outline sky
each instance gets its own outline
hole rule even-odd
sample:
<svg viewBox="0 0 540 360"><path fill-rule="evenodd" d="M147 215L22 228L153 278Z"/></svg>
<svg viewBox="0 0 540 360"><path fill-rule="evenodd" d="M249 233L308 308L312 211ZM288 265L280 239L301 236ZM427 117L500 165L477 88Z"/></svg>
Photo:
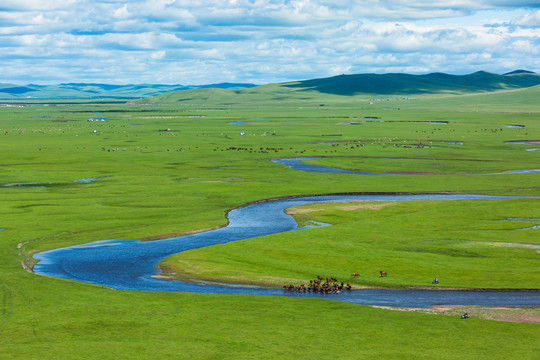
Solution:
<svg viewBox="0 0 540 360"><path fill-rule="evenodd" d="M225 82L264 84L326 77L343 74L376 73L397 73L424 74L434 72L466 74L481 70L501 74L518 69L540 72L540 0L224 0L1 0L0 5L0 83L27 84L50 84L72 82L120 84L171 84L198 85Z"/></svg>

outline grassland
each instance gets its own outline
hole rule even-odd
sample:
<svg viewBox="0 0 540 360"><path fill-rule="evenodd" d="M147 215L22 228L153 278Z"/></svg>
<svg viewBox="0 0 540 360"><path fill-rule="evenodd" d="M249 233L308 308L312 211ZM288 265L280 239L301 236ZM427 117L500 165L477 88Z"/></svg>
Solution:
<svg viewBox="0 0 540 360"><path fill-rule="evenodd" d="M482 201L379 203L340 203L309 205L291 209L300 224L309 225L313 220L334 226L295 232L291 234L281 234L186 252L175 256L164 263L162 267L179 278L198 278L231 282L241 282L279 287L290 282L294 284L307 283L316 274L331 275L357 286L402 288L407 287L434 287L431 283L436 276L439 280L438 288L484 288L507 289L518 288L536 289L540 273L537 268L539 247L530 246L536 243L534 231L514 229L529 227L540 220L507 221L507 214L513 214L522 220L525 214L540 213L539 204L526 200L506 200L502 201ZM379 277L379 269L387 271L391 276ZM351 278L353 272L360 273L359 277Z"/></svg>
<svg viewBox="0 0 540 360"><path fill-rule="evenodd" d="M424 95L412 100L399 96L378 101L362 96L343 96L306 91L275 101L280 95L273 89L272 96L256 93L256 88L237 92L220 90L189 91L131 103L82 103L0 108L0 229L0 359L153 359L157 358L230 359L248 358L269 359L480 359L536 359L540 351L536 340L540 334L538 324L499 322L481 319L481 311L469 310L472 319L417 312L399 312L331 301L234 296L117 291L93 285L38 276L22 269L32 266L34 252L104 239L155 239L226 224L226 210L256 200L291 195L352 192L445 192L540 196L539 174L477 175L538 168L539 146L506 142L540 140L540 106L537 101L538 88L480 95ZM180 275L231 282L262 283L277 287L283 279L308 280L318 273L346 277L353 271L361 273L354 284L398 288L430 285L431 278L438 275L441 287L537 288L540 278L538 269L537 230L514 230L536 226L540 217L539 199L388 204L376 208L361 204L318 204L293 210L300 225L316 219L334 226L276 235L187 252L170 258L162 267ZM403 173L397 176L365 176L341 174L315 174L291 170L269 159L300 156L322 157L310 162L347 169L381 173ZM389 278L376 277L382 267L390 273ZM114 120L89 122L89 118L109 118Z"/></svg>

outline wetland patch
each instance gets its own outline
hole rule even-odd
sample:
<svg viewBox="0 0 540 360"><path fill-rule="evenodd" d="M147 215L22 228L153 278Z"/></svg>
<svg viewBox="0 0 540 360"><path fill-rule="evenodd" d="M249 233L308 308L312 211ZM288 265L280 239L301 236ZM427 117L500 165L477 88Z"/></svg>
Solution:
<svg viewBox="0 0 540 360"><path fill-rule="evenodd" d="M295 158L273 159L272 162L285 165L291 169L295 170L318 173L340 173L360 175L380 175L393 176L402 175L423 176L427 175L452 176L471 176L478 175L476 176L499 175L528 174L540 173L540 169L518 170L511 170L507 171L481 174L450 174L426 173L410 172L388 173L377 173L335 168L330 166L310 164L303 161L325 158L323 157L301 157L299 158Z"/></svg>

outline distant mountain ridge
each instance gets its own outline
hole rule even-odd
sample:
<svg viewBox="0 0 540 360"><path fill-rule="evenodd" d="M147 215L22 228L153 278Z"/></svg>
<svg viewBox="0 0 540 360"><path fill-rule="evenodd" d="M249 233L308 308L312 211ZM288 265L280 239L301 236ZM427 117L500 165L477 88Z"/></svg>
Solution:
<svg viewBox="0 0 540 360"><path fill-rule="evenodd" d="M502 75L481 71L466 75L451 75L443 73L432 73L424 75L415 75L399 73L342 75L327 78L307 80L281 84L281 85L292 89L315 90L319 92L338 95L374 94L385 95L410 94L482 92L515 89L540 85L540 74L522 70L518 70Z"/></svg>
<svg viewBox="0 0 540 360"><path fill-rule="evenodd" d="M4 84L0 83L0 99L7 100L42 99L84 99L107 98L137 98L154 96L175 91L205 88L236 89L250 88L256 86L255 84L239 83L224 83L204 85L174 85L152 84L117 85L93 83L67 83L48 85L37 85L35 84L23 85Z"/></svg>
<svg viewBox="0 0 540 360"><path fill-rule="evenodd" d="M515 70L513 71L508 73L502 74L505 75L522 74L522 73L533 74L534 74L534 72L526 70Z"/></svg>
<svg viewBox="0 0 540 360"><path fill-rule="evenodd" d="M186 102L222 105L249 104L304 103L321 104L346 102L356 96L366 99L406 98L427 95L448 95L491 94L505 90L513 90L533 88L540 85L540 74L519 70L506 75L502 75L481 71L466 75L451 75L443 73L434 73L422 75L415 75L400 73L341 75L325 78L262 85L247 89L230 90L216 89L202 89L172 92L149 98L141 99L139 103L170 103Z"/></svg>
<svg viewBox="0 0 540 360"><path fill-rule="evenodd" d="M310 93L327 94L342 96L352 96L362 94L372 96L438 94L458 94L490 92L525 88L540 85L540 74L525 70L516 70L502 75L481 71L466 75L452 75L444 73L433 73L422 75L416 75L401 73L340 75L331 77L257 86L253 84L233 83L226 83L203 85L170 85L150 84L120 85L85 83L67 83L52 85L24 85L0 84L0 99L7 100L42 99L77 99L120 98L133 99L158 97L157 101L168 99L168 101L183 101L197 98L201 100L221 98L225 101L231 98L240 96L246 99L253 97L263 97L276 100L293 97L301 97Z"/></svg>

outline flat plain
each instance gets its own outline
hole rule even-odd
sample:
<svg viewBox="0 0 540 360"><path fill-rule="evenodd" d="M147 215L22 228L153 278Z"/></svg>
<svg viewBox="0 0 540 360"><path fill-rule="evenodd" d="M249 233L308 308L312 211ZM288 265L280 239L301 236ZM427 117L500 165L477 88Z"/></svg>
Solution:
<svg viewBox="0 0 540 360"><path fill-rule="evenodd" d="M106 239L150 241L226 225L226 211L253 201L297 195L340 193L465 193L540 197L540 173L522 171L540 169L540 107L537 87L493 93L371 97L306 91L282 94L272 88L273 98L256 88L238 91L215 89L187 91L136 101L17 102L0 108L0 258L0 346L2 359L144 359L148 358L223 359L413 359L533 359L538 357L540 329L537 322L539 309L466 309L472 317L462 321L456 311L396 311L328 300L178 293L119 291L90 284L35 275L31 270L36 252ZM440 278L439 288L538 289L540 199L439 202L320 204L290 209L300 226L315 221L333 225L252 239L185 252L166 259L160 266L166 276L279 287L288 282L306 282L318 275L335 276L356 286L397 288L430 287L433 276ZM310 156L308 163L393 176L298 172L270 160ZM390 274L385 279L378 276L382 268Z"/></svg>

